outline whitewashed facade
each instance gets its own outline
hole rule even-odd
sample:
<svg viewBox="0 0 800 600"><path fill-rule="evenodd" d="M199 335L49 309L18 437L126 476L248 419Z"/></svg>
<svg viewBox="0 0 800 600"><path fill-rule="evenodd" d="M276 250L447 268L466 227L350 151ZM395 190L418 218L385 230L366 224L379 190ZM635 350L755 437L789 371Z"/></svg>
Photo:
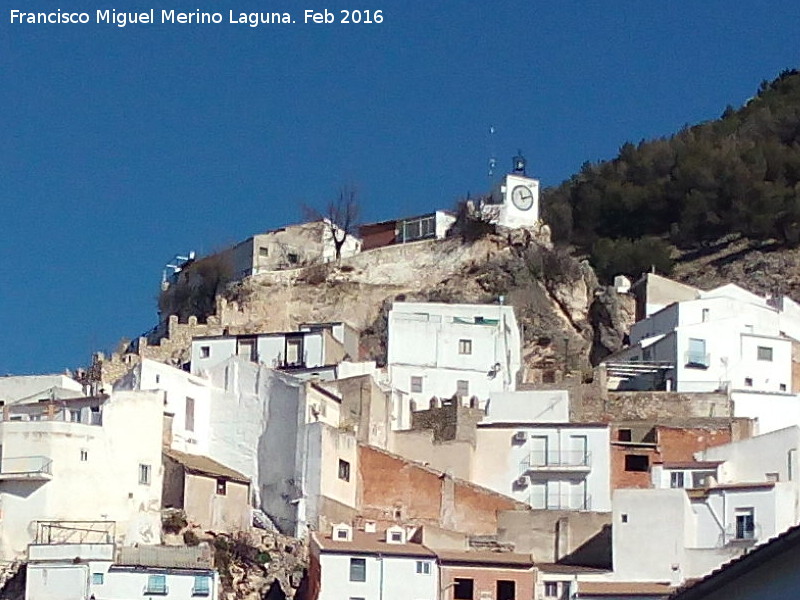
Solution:
<svg viewBox="0 0 800 600"><path fill-rule="evenodd" d="M319 582L319 600L364 599L403 600L436 600L440 599L439 572L435 553L420 544L409 543L406 538L407 532L401 527L391 528L384 533L353 532L347 524L333 527L333 533L330 538L314 532L311 544L311 562L318 564ZM401 536L392 541L392 535ZM339 537L349 532L349 537Z"/></svg>
<svg viewBox="0 0 800 600"><path fill-rule="evenodd" d="M712 448L696 454L697 463L654 470L654 481L659 489L617 490L613 498L613 538L614 578L627 581L663 581L679 583L689 578L701 577L733 558L781 533L800 521L797 475L797 449L800 444L800 427L790 428ZM701 476L690 485L688 477L695 473Z"/></svg>
<svg viewBox="0 0 800 600"><path fill-rule="evenodd" d="M71 399L45 403L16 404L5 409L0 427L0 444L2 451L0 468L0 558L7 560L23 555L35 532L34 521L47 520L115 522L118 540L123 544L156 543L160 540L162 471L161 460L163 412L163 396L156 392L115 392L109 397Z"/></svg>
<svg viewBox="0 0 800 600"><path fill-rule="evenodd" d="M389 314L388 355L388 372L391 385L420 407L425 406L431 397L446 398L457 396L464 402L475 396L482 407L493 392L515 391L518 372L521 366L520 347L520 335L513 307L500 305L483 305L395 302Z"/></svg>
<svg viewBox="0 0 800 600"><path fill-rule="evenodd" d="M600 425L565 423L496 422L477 424L475 455L471 478L473 482L528 504L533 508L544 509L609 511L611 507L609 429L605 424Z"/></svg>
<svg viewBox="0 0 800 600"><path fill-rule="evenodd" d="M760 297L732 284L728 284L707 292L697 292L697 298L672 303L634 324L630 334L631 346L605 359L609 376L621 389L663 389L681 392L728 392L733 400L737 417L758 418L760 432L770 431L790 423L800 423L800 403L793 388L792 369L793 346L800 337L800 307L789 299L772 299Z"/></svg>
<svg viewBox="0 0 800 600"><path fill-rule="evenodd" d="M71 543L36 545L30 546L27 566L25 600L62 600L66 598L139 598L158 597L170 600L213 599L218 597L220 586L218 573L210 567L200 568L186 564L180 567L149 566L138 564L120 564L115 561L115 549L112 543ZM179 551L183 549L167 548Z"/></svg>

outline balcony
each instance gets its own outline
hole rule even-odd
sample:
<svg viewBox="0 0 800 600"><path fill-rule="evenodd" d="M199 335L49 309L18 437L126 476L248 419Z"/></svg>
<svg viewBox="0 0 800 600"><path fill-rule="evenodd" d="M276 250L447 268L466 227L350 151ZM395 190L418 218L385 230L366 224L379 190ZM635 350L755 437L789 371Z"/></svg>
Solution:
<svg viewBox="0 0 800 600"><path fill-rule="evenodd" d="M0 480L15 481L29 480L36 481L46 481L52 479L52 460L44 456L32 456L28 457L17 457L3 458L0 462Z"/></svg>
<svg viewBox="0 0 800 600"><path fill-rule="evenodd" d="M527 497L527 502L533 509L562 510L591 510L591 496L580 493L556 494L545 494L533 492Z"/></svg>
<svg viewBox="0 0 800 600"><path fill-rule="evenodd" d="M521 461L520 466L520 476L532 472L557 472L588 473L591 469L591 453L584 451L555 451L551 452L545 451L534 451Z"/></svg>

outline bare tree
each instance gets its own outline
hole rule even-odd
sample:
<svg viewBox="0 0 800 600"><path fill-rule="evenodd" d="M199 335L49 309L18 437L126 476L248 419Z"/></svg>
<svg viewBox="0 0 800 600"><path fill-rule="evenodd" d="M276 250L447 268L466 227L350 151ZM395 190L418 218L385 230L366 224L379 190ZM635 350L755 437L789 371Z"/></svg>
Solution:
<svg viewBox="0 0 800 600"><path fill-rule="evenodd" d="M343 246L349 236L355 236L360 216L360 203L357 190L353 185L346 185L341 188L337 197L329 202L324 212L307 205L303 205L303 211L306 218L316 221L322 221L330 234L334 244L336 259L340 259Z"/></svg>

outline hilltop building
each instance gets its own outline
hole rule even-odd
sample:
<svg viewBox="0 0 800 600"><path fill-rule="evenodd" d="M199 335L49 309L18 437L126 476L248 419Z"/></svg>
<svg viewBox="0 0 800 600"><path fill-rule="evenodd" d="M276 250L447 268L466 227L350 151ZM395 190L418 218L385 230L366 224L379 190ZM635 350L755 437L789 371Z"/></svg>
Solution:
<svg viewBox="0 0 800 600"><path fill-rule="evenodd" d="M388 372L390 384L403 393L418 406L424 406L432 397L443 398L458 397L464 403L475 397L482 407L492 393L515 390L521 365L520 349L521 345L520 334L513 307L500 305L483 305L395 302L389 314L388 349Z"/></svg>

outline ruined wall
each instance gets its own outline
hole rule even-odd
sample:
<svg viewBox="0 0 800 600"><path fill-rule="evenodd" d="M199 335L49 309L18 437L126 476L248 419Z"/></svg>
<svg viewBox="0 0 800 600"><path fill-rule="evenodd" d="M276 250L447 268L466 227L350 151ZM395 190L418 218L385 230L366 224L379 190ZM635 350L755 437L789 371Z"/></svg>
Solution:
<svg viewBox="0 0 800 600"><path fill-rule="evenodd" d="M459 402L448 400L439 401L435 400L429 409L417 410L412 413L412 430L432 430L435 442L454 441L462 441L469 442L474 446L476 442L476 424L481 421L485 413L482 409L461 406Z"/></svg>
<svg viewBox="0 0 800 600"><path fill-rule="evenodd" d="M495 534L497 526L497 512L505 510L526 509L525 505L489 490L459 479L455 479L440 472L406 460L399 456L368 446L360 446L358 475L359 493L358 504L361 517L385 524L401 523L413 525L429 525L471 534Z"/></svg>
<svg viewBox="0 0 800 600"><path fill-rule="evenodd" d="M656 391L630 392L608 391L605 398L584 395L581 399L570 402L570 420L576 422L605 422L635 420L646 420L655 421L672 418L713 417L733 417L732 403L727 395L719 393L687 393Z"/></svg>

